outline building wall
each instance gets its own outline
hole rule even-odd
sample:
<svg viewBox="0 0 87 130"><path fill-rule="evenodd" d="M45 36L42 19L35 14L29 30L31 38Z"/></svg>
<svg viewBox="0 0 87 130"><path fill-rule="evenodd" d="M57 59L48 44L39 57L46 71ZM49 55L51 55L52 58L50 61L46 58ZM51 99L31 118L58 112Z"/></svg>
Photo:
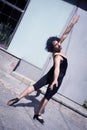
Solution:
<svg viewBox="0 0 87 130"><path fill-rule="evenodd" d="M66 97L76 102L81 105L83 104L84 100L86 100L87 98L87 68L86 70L87 62L87 35L86 37L87 31L87 25L86 21L87 17L87 11L81 10L83 9L78 8L78 12L77 12L80 16L80 18L78 22L74 28L73 29L70 36L69 37L65 42L69 42L69 44L67 50L68 63L68 67L67 74L65 78L61 88L60 87L59 93L60 93Z"/></svg>
<svg viewBox="0 0 87 130"><path fill-rule="evenodd" d="M75 11L76 7L68 3L62 1L52 0L54 1L46 0L39 0L35 2L36 1L32 0L29 5L21 22L11 43L7 51L12 54L15 55L21 59L20 66L15 70L18 72L27 76L29 76L29 78L34 78L32 79L36 80L41 76L47 65L49 61L49 56L50 54L46 52L45 48L46 40L51 36L60 36L67 23L68 23L72 16ZM25 64L27 65L27 64L29 65L29 69L27 70L25 66L24 68L26 69L22 69ZM36 75L33 75L33 73L36 73ZM28 62L23 62L26 61ZM33 70L32 68L33 65ZM29 75L28 73L29 70ZM60 14L61 12L61 16Z"/></svg>
<svg viewBox="0 0 87 130"><path fill-rule="evenodd" d="M38 0L38 2L33 0L32 0L29 5L23 18L13 39L10 46L9 45L8 52L9 52L27 61L28 61L38 67L42 69L47 58L49 54L45 51L45 44L47 39L51 36L60 35L61 32L65 26L66 23L71 13L74 8L74 6L69 4L65 2L55 0L53 1L47 0L41 1L43 0ZM37 56L38 58L40 60L37 60ZM61 12L61 16L60 14ZM20 52L19 50L20 48Z"/></svg>
<svg viewBox="0 0 87 130"><path fill-rule="evenodd" d="M75 12L76 11L76 7L70 4L66 3L62 2L64 1L57 2L57 0L51 1L47 0L41 1L41 0L35 3L36 2L32 0L32 1L27 9L22 21L21 22L17 31L7 51L12 54L18 56L21 60L20 64L15 71L24 75L34 80L36 80L42 76L42 75L48 71L52 64L52 60L51 55L47 53L44 49L45 47L45 43L46 39L50 36L56 35L60 36L63 31L70 20L72 16ZM81 105L82 105L87 96L86 91L87 93L87 78L86 80L87 75L86 66L87 66L86 53L87 53L86 48L86 30L87 32L86 24L86 20L87 15L86 11L82 10L83 9L78 9L78 14L80 14L80 19L68 37L64 42L63 44L63 48L65 51L68 58L68 62L69 64L68 68L67 73L61 86L58 92L55 97L59 97L57 95L60 94L75 102L76 102ZM44 90L45 92L45 87Z"/></svg>
<svg viewBox="0 0 87 130"><path fill-rule="evenodd" d="M12 55L1 49L0 50L0 68L3 72L4 71L8 73L11 73L14 69L18 63L19 62L19 58L16 57Z"/></svg>

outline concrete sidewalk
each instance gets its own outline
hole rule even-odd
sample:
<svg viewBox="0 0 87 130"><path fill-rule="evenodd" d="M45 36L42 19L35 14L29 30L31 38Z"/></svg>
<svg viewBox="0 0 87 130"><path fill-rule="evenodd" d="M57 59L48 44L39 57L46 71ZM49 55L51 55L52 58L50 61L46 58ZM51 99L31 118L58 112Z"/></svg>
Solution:
<svg viewBox="0 0 87 130"><path fill-rule="evenodd" d="M0 70L0 130L87 130L87 118L73 111L66 107L51 99L45 110L44 110L42 115L45 121L45 124L43 125L38 122L39 121L33 120L33 117L35 111L36 111L41 100L43 96L43 94L39 93L38 97L36 92L35 92L31 94L31 95L24 98L19 102L15 105L11 107L9 106L7 106L7 101L12 98L13 98L27 87L27 86L24 82L19 80L11 75L5 72Z"/></svg>

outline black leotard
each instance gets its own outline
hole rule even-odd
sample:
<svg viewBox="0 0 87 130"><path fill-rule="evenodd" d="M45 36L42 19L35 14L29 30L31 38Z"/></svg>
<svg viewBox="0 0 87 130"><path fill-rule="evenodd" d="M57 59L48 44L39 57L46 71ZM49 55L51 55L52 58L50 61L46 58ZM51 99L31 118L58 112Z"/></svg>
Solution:
<svg viewBox="0 0 87 130"><path fill-rule="evenodd" d="M41 88L41 87L48 84L48 86L45 96L45 98L49 100L58 90L61 84L66 72L68 63L67 62L67 58L66 58L62 56L63 60L62 62L61 60L60 66L60 70L58 78L58 86L53 87L53 89L52 91L49 87L53 81L54 71L54 65L53 65L46 75L45 75L38 81L33 85L36 91L37 90Z"/></svg>

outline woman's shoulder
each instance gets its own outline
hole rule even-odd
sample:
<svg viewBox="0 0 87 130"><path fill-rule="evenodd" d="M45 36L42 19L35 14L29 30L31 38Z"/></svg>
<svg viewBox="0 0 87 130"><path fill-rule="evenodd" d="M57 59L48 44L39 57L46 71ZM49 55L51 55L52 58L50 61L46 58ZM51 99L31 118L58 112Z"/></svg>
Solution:
<svg viewBox="0 0 87 130"><path fill-rule="evenodd" d="M58 56L60 56L66 58L66 56L63 50L60 51L62 52L57 53L59 52L53 53L53 57Z"/></svg>

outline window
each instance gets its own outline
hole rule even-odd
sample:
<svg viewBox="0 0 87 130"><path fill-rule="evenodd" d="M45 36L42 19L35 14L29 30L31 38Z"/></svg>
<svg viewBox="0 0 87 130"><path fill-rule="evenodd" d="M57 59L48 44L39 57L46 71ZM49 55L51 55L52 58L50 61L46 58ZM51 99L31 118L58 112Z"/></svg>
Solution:
<svg viewBox="0 0 87 130"><path fill-rule="evenodd" d="M19 25L20 19L23 15L25 11L25 9L28 4L30 0L1 0L0 3L0 47L1 47L5 49L7 49L9 45L14 33L17 28L18 23Z"/></svg>

